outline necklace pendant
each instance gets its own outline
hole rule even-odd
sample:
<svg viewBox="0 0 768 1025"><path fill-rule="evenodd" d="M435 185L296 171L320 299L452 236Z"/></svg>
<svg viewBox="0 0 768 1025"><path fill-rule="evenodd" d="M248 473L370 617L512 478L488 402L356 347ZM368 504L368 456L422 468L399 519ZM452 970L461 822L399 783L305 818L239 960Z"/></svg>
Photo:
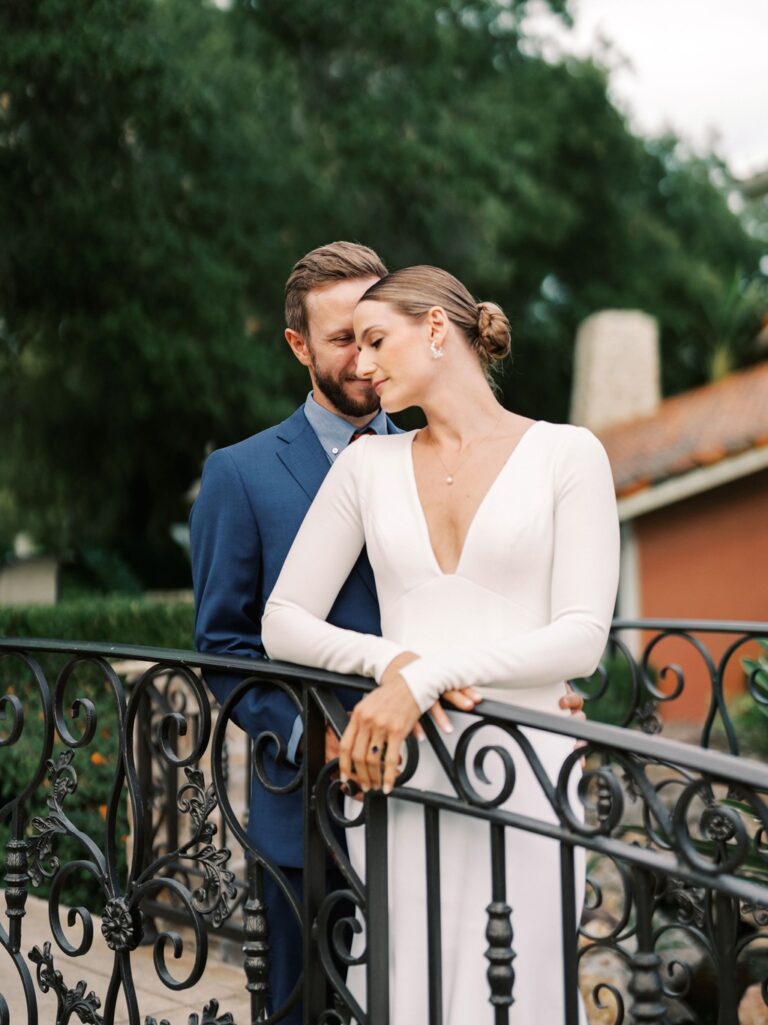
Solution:
<svg viewBox="0 0 768 1025"><path fill-rule="evenodd" d="M454 481L454 477L452 475L448 475L446 478L446 484L448 485L452 485Z"/></svg>

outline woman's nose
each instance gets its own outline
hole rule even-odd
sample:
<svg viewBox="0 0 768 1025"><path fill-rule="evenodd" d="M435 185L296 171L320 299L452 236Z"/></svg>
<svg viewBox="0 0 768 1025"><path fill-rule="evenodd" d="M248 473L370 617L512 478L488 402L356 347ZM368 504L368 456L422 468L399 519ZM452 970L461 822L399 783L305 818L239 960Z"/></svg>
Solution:
<svg viewBox="0 0 768 1025"><path fill-rule="evenodd" d="M364 350L358 352L356 364L356 373L359 378L366 378L371 376L374 368L371 360Z"/></svg>

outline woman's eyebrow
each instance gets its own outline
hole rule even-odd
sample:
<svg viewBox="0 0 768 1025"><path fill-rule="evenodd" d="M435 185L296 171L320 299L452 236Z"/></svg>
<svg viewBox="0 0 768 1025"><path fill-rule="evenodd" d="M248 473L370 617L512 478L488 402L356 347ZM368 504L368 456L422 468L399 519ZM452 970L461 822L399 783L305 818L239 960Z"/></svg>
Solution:
<svg viewBox="0 0 768 1025"><path fill-rule="evenodd" d="M383 328L379 325L371 325L366 327L362 334L361 341L365 339L368 334L376 330L380 330Z"/></svg>

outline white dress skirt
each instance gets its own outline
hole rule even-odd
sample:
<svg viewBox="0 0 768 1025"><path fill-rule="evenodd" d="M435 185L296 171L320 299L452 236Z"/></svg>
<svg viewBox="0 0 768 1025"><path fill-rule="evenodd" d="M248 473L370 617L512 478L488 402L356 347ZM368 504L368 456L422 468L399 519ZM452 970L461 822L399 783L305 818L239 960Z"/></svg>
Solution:
<svg viewBox="0 0 768 1025"><path fill-rule="evenodd" d="M455 572L443 573L435 558L417 491L412 458L413 433L359 439L332 467L299 532L266 609L262 626L262 639L271 657L339 672L372 676L378 681L391 659L408 650L421 656L401 672L423 712L447 689L473 685L494 700L556 714L566 679L591 674L604 650L616 596L619 554L618 522L610 467L600 443L586 429L538 421L527 430L484 497L469 528ZM443 1013L445 1025L494 1022L487 977L487 907L491 900L490 827L476 818L440 812ZM560 1025L564 1020L559 843L526 831L506 829L506 887L512 918L515 980L510 1025ZM428 1020L428 980L424 814L422 807L393 798L389 803L389 911L391 1019L394 1025L421 1025ZM324 619L365 544L373 568L381 613L381 638L328 625ZM517 770L514 790L502 807L541 821L558 821L519 747L503 729L485 726L472 743L477 747L500 744L510 752ZM553 785L574 744L570 738L528 729L527 735ZM407 786L456 794L426 741L420 745L419 770ZM485 797L498 792L503 771L498 756L490 753L485 763L488 786L472 776L472 753L466 761L475 789ZM347 830L351 860L362 879L366 875L362 829ZM443 739L451 751L475 717L450 713L457 731ZM365 985L362 969L350 969L348 985L364 1009ZM583 854L576 854L577 917L584 890Z"/></svg>
<svg viewBox="0 0 768 1025"><path fill-rule="evenodd" d="M487 976L487 908L492 899L490 826L480 819L440 812L440 852L442 987L445 1021L454 1025L467 1022L493 1025L494 1015ZM559 844L528 832L506 829L506 902L511 908L514 983L509 1025L562 1025L565 1020L563 979ZM408 801L389 801L388 835L390 1022L420 1025L429 1021L427 975L434 967L428 964L425 828L423 808ZM515 791L500 808L536 819L557 822L524 755L504 731L489 726L476 735L469 749L468 767L480 745L503 745L513 756L516 774ZM556 781L559 767L574 747L569 739L525 729L549 777ZM422 743L418 772L407 786L456 795L428 744ZM484 797L499 793L504 775L498 757L490 753L483 766L491 785L473 781L474 788ZM347 838L351 862L359 877L365 878L365 840L362 828L348 830ZM346 982L361 1008L366 1009L365 968L350 968ZM576 900L573 912L578 922L584 891L584 850L577 848L574 869ZM476 717L449 713L457 732L445 739L447 748L454 750L460 734ZM577 807L573 791L580 774L577 768L572 778L571 807ZM347 815L359 814L359 804L348 801Z"/></svg>

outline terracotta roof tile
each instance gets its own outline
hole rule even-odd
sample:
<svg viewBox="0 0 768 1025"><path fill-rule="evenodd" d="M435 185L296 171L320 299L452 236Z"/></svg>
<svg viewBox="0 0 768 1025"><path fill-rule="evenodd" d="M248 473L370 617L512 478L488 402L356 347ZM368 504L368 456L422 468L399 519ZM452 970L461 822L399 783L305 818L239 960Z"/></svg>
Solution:
<svg viewBox="0 0 768 1025"><path fill-rule="evenodd" d="M727 457L768 444L768 361L734 373L722 380L664 400L653 415L601 430L596 432L605 446L611 463L618 496L623 496L702 466L712 465Z"/></svg>

